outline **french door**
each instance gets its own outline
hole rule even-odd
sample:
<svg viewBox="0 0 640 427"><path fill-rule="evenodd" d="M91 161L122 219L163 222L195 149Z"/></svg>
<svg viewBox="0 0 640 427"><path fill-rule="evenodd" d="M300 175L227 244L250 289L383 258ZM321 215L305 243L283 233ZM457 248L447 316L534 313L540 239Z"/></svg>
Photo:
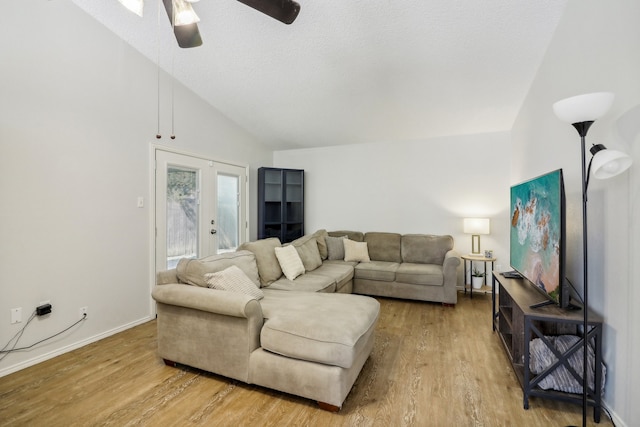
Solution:
<svg viewBox="0 0 640 427"><path fill-rule="evenodd" d="M225 252L235 251L238 246L245 241L247 233L246 206L246 177L247 171L244 167L162 150L156 149L155 197L156 239L156 272L175 267L181 258L199 258L209 255Z"/></svg>

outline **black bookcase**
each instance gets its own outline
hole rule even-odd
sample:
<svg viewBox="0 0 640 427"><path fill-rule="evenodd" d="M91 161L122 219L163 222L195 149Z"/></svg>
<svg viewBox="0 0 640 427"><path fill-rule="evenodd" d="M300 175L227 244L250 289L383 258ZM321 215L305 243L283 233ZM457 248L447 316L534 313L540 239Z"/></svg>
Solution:
<svg viewBox="0 0 640 427"><path fill-rule="evenodd" d="M278 237L282 243L290 242L304 235L304 170L262 167L258 169L258 239Z"/></svg>

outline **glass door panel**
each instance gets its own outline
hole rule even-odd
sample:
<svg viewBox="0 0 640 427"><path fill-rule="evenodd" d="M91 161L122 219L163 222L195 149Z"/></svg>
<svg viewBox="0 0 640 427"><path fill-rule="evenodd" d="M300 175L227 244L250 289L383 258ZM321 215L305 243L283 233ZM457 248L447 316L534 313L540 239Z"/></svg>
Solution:
<svg viewBox="0 0 640 427"><path fill-rule="evenodd" d="M216 189L215 200L211 214L211 246L213 253L222 253L235 251L239 245L246 240L247 225L246 220L246 168L238 166L213 162L213 173L211 179L215 180L214 184Z"/></svg>
<svg viewBox="0 0 640 427"><path fill-rule="evenodd" d="M166 265L168 269L175 268L180 258L198 258L198 238L199 234L198 219L199 214L198 203L198 171L170 166L167 171L166 206L166 248L167 254Z"/></svg>
<svg viewBox="0 0 640 427"><path fill-rule="evenodd" d="M217 219L218 253L235 251L240 243L240 234L239 230L240 218L240 203L239 199L240 193L240 183L239 177L219 174L217 181L218 186L217 203Z"/></svg>

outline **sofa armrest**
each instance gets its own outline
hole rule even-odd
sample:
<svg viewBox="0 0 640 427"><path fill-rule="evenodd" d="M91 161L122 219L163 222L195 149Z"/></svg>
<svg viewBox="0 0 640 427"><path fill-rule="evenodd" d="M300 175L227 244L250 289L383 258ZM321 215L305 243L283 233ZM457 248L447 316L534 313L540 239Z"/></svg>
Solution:
<svg viewBox="0 0 640 427"><path fill-rule="evenodd" d="M461 260L460 256L457 251L453 250L449 250L445 255L443 266L443 270L444 280L445 286L448 285L455 287L457 284L457 267L461 264Z"/></svg>
<svg viewBox="0 0 640 427"><path fill-rule="evenodd" d="M157 329L158 355L167 361L183 364L245 382L249 382L249 365L251 353L260 347L260 333L264 320L260 302L245 294L211 289L182 284L157 285L152 292L152 296L157 302Z"/></svg>
<svg viewBox="0 0 640 427"><path fill-rule="evenodd" d="M178 284L177 269L174 268L169 270L157 272L156 275L156 285L173 284Z"/></svg>
<svg viewBox="0 0 640 427"><path fill-rule="evenodd" d="M449 250L445 255L444 261L443 265L451 264L455 267L457 268L457 267L461 262L461 258L459 254L456 250Z"/></svg>
<svg viewBox="0 0 640 427"><path fill-rule="evenodd" d="M217 314L245 318L258 318L262 319L262 312L260 303L254 298L248 295L235 292L223 291L181 284L168 284L157 286L152 290L152 295L155 300L160 303L194 309Z"/></svg>

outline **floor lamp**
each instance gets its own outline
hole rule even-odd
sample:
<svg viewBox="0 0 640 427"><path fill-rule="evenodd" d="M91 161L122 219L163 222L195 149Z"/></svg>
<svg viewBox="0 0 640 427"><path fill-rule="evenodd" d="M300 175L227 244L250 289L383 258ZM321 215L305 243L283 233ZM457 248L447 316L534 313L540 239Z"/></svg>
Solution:
<svg viewBox="0 0 640 427"><path fill-rule="evenodd" d="M559 101L553 104L553 111L559 119L571 124L579 133L581 140L582 176L582 193L583 259L583 337L583 416L582 425L586 427L588 397L588 279L587 192L590 174L599 179L606 179L617 175L623 172L631 166L632 160L628 155L614 150L608 150L602 144L594 145L589 149L592 155L587 168L586 161L586 136L591 125L608 111L614 101L614 94L609 92L600 92L576 96ZM594 388L602 385L594 383Z"/></svg>

